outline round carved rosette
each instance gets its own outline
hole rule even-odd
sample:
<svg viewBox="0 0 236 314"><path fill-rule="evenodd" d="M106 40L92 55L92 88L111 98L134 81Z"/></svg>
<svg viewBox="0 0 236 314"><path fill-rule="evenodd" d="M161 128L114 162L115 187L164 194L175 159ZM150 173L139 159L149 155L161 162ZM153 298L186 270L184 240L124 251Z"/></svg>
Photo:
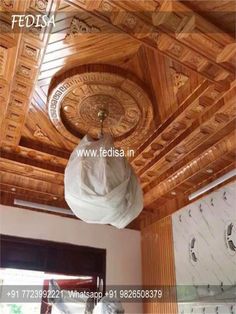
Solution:
<svg viewBox="0 0 236 314"><path fill-rule="evenodd" d="M138 145L144 138L150 128L153 117L152 105L148 95L135 78L128 77L116 68L107 66L103 66L100 71L97 65L93 68L90 64L89 68L80 67L67 72L53 80L49 90L48 105L48 111L50 119L59 132L66 138L74 143L78 143L80 138L86 134L88 134L95 138L97 137L100 131L100 125L98 113L101 109L105 109L108 115L104 122L104 132L109 132L113 137L118 146L125 147L132 147Z"/></svg>

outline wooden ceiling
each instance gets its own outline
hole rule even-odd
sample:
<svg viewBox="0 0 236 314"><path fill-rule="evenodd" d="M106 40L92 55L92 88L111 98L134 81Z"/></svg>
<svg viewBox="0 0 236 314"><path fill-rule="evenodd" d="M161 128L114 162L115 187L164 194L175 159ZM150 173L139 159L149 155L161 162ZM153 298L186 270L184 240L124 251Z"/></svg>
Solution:
<svg viewBox="0 0 236 314"><path fill-rule="evenodd" d="M188 203L188 195L202 186L232 169L235 168L235 152L236 92L235 69L236 44L234 36L235 14L235 1L220 1L106 0L66 0L62 1L42 0L0 0L1 16L0 54L0 119L1 131L0 138L1 204L14 205L14 198L68 209L64 200L63 173L71 152L76 144L57 129L50 119L48 109L48 94L53 82L64 75L91 64L96 64L102 76L108 67L118 69L126 79L132 76L143 91L147 93L152 105L152 119L134 130L131 137L125 136L119 145L135 149L135 156L129 160L142 183L145 206L142 213L129 227L138 228L168 215ZM14 12L54 15L56 20L56 27L11 30L11 14ZM140 110L141 120L147 102L137 102Z"/></svg>

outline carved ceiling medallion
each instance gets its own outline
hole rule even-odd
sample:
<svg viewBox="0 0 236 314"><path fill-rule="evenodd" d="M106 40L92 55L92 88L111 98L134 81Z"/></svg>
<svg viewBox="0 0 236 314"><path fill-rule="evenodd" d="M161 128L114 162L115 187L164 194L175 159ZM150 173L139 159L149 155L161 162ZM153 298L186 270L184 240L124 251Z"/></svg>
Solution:
<svg viewBox="0 0 236 314"><path fill-rule="evenodd" d="M50 89L48 101L48 110L50 119L59 132L71 142L78 143L80 138L86 134L88 134L95 138L98 136L100 129L100 123L98 117L98 110L105 109L109 113L104 123L104 132L110 132L118 145L124 147L133 147L142 141L150 128L153 117L152 104L147 94L135 78L128 78L121 74L117 68L107 66L102 68L102 71L98 71L98 65L93 69L93 65L89 65L89 69L79 68L67 72L53 80Z"/></svg>

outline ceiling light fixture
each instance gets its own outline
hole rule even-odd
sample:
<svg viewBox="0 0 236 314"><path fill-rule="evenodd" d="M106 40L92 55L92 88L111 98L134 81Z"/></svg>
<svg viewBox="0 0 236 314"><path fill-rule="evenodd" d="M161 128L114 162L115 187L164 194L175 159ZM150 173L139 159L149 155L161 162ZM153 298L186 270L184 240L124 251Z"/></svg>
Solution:
<svg viewBox="0 0 236 314"><path fill-rule="evenodd" d="M214 172L213 169L207 169L206 172L210 174Z"/></svg>
<svg viewBox="0 0 236 314"><path fill-rule="evenodd" d="M53 212L57 213L64 214L71 216L74 216L74 213L68 209L62 208L57 207L43 204L32 202L22 200L18 199L14 199L14 205L18 205L19 206L31 208L38 209L49 212Z"/></svg>
<svg viewBox="0 0 236 314"><path fill-rule="evenodd" d="M234 169L222 176L210 183L198 190L189 195L188 198L190 201L199 196L203 194L212 189L220 184L233 177L236 176L236 169Z"/></svg>
<svg viewBox="0 0 236 314"><path fill-rule="evenodd" d="M64 180L65 186L65 199L71 209L77 217L84 221L89 223L106 224L110 224L118 228L123 228L139 215L143 208L143 200L142 189L136 176L128 162L120 150L116 149L112 138L110 134L104 134L103 129L106 118L109 117L109 112L102 106L97 113L98 121L100 124L100 135L98 140L94 140L88 135L84 136L77 147L73 151L66 167ZM111 151L113 153L108 155Z"/></svg>

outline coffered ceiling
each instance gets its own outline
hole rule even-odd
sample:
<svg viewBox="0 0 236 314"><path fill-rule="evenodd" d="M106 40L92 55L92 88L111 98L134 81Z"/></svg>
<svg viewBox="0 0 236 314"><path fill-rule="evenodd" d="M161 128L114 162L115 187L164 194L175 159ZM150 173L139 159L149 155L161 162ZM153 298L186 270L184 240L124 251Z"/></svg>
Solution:
<svg viewBox="0 0 236 314"><path fill-rule="evenodd" d="M138 228L168 215L188 203L189 194L235 167L235 121L236 111L235 98L236 94L235 67L236 46L234 36L235 14L235 1L227 1L99 0L67 0L63 1L41 0L0 0L1 12L0 59L0 93L1 101L0 118L1 130L0 139L1 203L13 206L16 199L68 209L64 200L63 173L71 152L84 134L89 133L94 136L98 130L97 112L101 103L108 104L110 116L105 125L105 129L113 134L117 146L126 149L135 149L135 156L129 159L141 182L144 193L144 211L129 227ZM11 16L13 12L55 15L55 26L11 30Z"/></svg>

